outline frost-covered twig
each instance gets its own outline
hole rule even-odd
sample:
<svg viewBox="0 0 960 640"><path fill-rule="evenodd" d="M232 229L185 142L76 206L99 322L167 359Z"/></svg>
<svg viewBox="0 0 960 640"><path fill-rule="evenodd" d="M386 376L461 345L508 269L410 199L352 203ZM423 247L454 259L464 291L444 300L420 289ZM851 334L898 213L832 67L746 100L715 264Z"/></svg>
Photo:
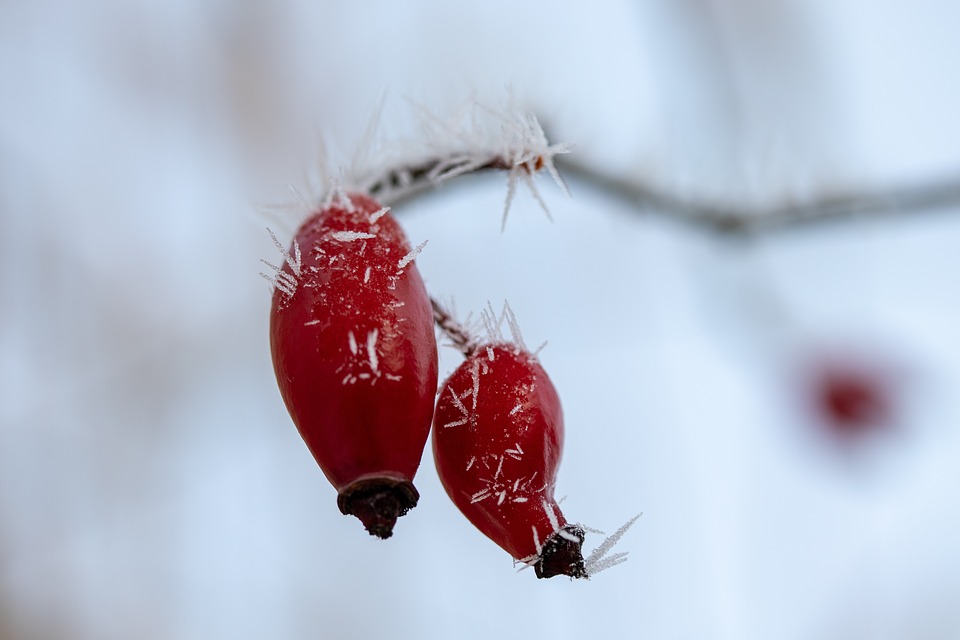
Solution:
<svg viewBox="0 0 960 640"><path fill-rule="evenodd" d="M378 144L375 139L379 120L374 118L351 163L334 176L325 154L321 159L324 198L305 197L291 187L296 201L272 208L303 210L329 200L333 194L350 191L368 193L390 207L405 203L456 177L496 170L508 172L503 218L504 226L518 183L523 182L548 215L549 211L535 184L536 175L546 170L564 193L569 193L560 172L642 211L681 222L706 231L730 237L740 237L790 230L820 223L887 216L960 207L960 176L900 187L826 192L763 205L686 197L667 191L637 177L622 177L595 166L567 158L571 146L565 143L551 144L537 117L520 109L512 102L501 108L492 108L471 100L449 118L442 118L420 106L421 126L417 137Z"/></svg>
<svg viewBox="0 0 960 640"><path fill-rule="evenodd" d="M680 221L711 232L732 236L742 236L775 232L804 227L813 224L867 217L883 216L960 206L960 178L951 178L913 186L812 197L803 201L785 203L773 206L741 206L686 199L670 194L634 179L616 177L589 165L567 159L558 159L556 163L563 173L646 212Z"/></svg>
<svg viewBox="0 0 960 640"><path fill-rule="evenodd" d="M456 320L451 312L446 309L441 303L434 298L431 298L434 320L436 324L455 347L467 357L477 348L477 340L466 327Z"/></svg>
<svg viewBox="0 0 960 640"><path fill-rule="evenodd" d="M509 175L502 222L504 226L518 182L523 182L548 215L549 211L534 182L535 175L545 170L566 194L568 189L555 166L555 157L570 152L569 144L550 144L536 115L523 111L513 104L497 109L471 101L449 118L442 119L421 106L421 129L417 138L383 145L366 144L360 149L361 153L344 172L343 181L346 186L371 194L386 205L395 206L456 177L491 170L503 170Z"/></svg>
<svg viewBox="0 0 960 640"><path fill-rule="evenodd" d="M481 322L486 335L485 340L489 343L513 342L518 348L528 351L522 336L517 318L509 304L505 301L501 313L497 313L489 301L486 307L481 312ZM438 300L431 298L435 323L449 340L453 346L467 356L471 355L480 345L483 340L472 332L468 327L456 320L453 314ZM509 330L510 338L505 337L503 328L505 322ZM533 354L534 358L546 345L545 341Z"/></svg>

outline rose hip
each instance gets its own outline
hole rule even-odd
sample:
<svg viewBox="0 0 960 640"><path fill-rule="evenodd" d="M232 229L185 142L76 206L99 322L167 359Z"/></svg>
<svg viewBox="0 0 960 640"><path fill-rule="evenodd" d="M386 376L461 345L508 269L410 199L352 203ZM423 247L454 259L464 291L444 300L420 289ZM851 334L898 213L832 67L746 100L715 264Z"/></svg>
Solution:
<svg viewBox="0 0 960 640"><path fill-rule="evenodd" d="M557 576L586 577L582 549L584 529L567 523L554 498L554 485L563 445L563 417L556 389L535 357L513 343L493 343L470 349L466 359L442 386L434 416L433 451L441 483L457 507L478 529L517 560L534 565L538 578Z"/></svg>
<svg viewBox="0 0 960 640"><path fill-rule="evenodd" d="M273 363L281 395L298 430L328 480L338 492L338 506L343 514L357 516L372 535L389 538L397 518L416 505L419 495L412 482L419 465L429 432L437 383L437 351L429 298L413 260L416 254L391 214L370 197L353 194L341 197L309 218L299 229L284 264L277 268L271 314L270 332Z"/></svg>
<svg viewBox="0 0 960 640"><path fill-rule="evenodd" d="M814 407L827 428L836 436L852 439L892 427L896 392L892 381L879 364L871 364L851 359L846 361L834 359L822 363L813 374L811 393Z"/></svg>

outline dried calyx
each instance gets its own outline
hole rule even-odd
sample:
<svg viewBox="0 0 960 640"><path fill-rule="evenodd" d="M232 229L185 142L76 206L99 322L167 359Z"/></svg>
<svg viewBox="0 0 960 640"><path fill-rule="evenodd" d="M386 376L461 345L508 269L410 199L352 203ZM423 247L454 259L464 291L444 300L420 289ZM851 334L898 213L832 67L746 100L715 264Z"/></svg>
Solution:
<svg viewBox="0 0 960 640"><path fill-rule="evenodd" d="M392 536L394 526L398 518L404 515L418 503L419 493L411 482L387 477L377 477L359 480L349 485L339 492L337 501L340 511L345 515L354 515L362 522L368 533L382 539L386 539Z"/></svg>
<svg viewBox="0 0 960 640"><path fill-rule="evenodd" d="M567 524L552 535L544 544L534 568L538 578L549 578L559 575L566 575L572 578L588 578L582 553L582 548L585 536L585 530L578 525Z"/></svg>

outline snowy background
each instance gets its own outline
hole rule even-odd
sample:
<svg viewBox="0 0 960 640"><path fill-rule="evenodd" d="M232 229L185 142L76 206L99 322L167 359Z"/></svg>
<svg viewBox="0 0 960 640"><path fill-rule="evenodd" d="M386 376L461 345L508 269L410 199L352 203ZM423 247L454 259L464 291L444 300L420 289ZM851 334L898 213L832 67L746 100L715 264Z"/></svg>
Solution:
<svg viewBox="0 0 960 640"><path fill-rule="evenodd" d="M620 544L631 560L588 582L538 581L472 528L445 497L427 451L417 481L422 500L387 543L374 540L336 510L335 497L287 417L273 378L267 339L269 289L257 274L274 251L259 205L289 199L288 187L320 176L314 157L319 132L347 160L382 97L384 135L413 136L411 99L443 114L472 96L495 105L511 91L586 163L686 198L759 205L837 192L912 185L960 175L960 5L948 0L646 0L639 2L336 3L327 1L85 2L11 0L0 9L0 639L69 639L629 637L633 638L960 638L960 335L960 208L859 219L734 242L631 207L571 179L572 200L541 181L556 222L549 223L526 192L518 193L505 234L499 230L506 181L498 174L454 184L396 211L413 243L430 240L417 262L433 294L454 299L461 314L509 299L531 345L550 340L541 357L564 402L568 436L558 489L567 517L610 532L638 511L645 513ZM852 443L838 441L805 402L803 370L809 360L838 353L869 360L892 376L893 425ZM459 363L454 351L443 350L443 376Z"/></svg>

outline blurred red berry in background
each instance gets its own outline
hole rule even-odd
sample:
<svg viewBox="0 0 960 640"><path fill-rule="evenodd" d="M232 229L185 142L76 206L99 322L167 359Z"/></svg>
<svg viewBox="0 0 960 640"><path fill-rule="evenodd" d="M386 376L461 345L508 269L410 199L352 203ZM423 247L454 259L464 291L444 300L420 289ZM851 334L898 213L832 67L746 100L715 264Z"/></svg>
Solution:
<svg viewBox="0 0 960 640"><path fill-rule="evenodd" d="M832 362L822 366L813 383L814 405L824 422L835 434L845 437L855 437L866 431L888 427L892 420L895 390L883 374L858 363L842 363Z"/></svg>

